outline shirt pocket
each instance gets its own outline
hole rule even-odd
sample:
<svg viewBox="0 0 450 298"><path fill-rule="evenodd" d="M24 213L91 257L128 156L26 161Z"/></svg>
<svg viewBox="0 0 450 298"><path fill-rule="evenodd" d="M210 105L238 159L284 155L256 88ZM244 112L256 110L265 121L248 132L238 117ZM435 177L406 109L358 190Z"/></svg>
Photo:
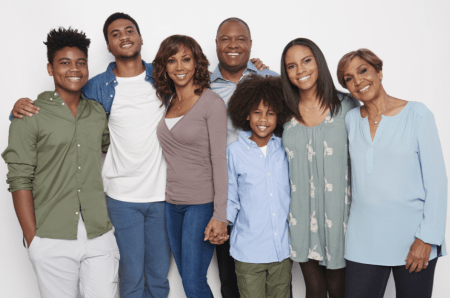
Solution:
<svg viewBox="0 0 450 298"><path fill-rule="evenodd" d="M87 144L88 148L89 148L96 151L101 151L102 134L103 132L104 126L104 122L97 121L99 122L89 121L91 122L86 122L85 127L86 125L85 132L87 139Z"/></svg>

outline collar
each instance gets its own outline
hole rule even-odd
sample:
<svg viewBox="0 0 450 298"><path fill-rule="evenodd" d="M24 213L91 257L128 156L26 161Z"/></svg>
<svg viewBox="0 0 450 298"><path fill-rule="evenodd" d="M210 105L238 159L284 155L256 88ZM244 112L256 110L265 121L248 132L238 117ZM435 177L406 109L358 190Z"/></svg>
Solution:
<svg viewBox="0 0 450 298"><path fill-rule="evenodd" d="M112 83L116 80L116 77L113 71L117 66L116 67L116 62L111 62L108 66L106 71L105 73L106 77L106 81L111 84ZM153 79L152 75L153 71L153 65L151 64L147 64L143 59L142 62L145 67L146 71L146 80L149 80L147 79L152 78Z"/></svg>
<svg viewBox="0 0 450 298"><path fill-rule="evenodd" d="M239 135L239 142L248 150L250 150L250 148L258 148L257 144L253 141L248 138L252 136L252 132L250 131L242 131ZM279 143L281 142L281 138L278 137L273 134L272 135L267 145L268 146L272 143Z"/></svg>
<svg viewBox="0 0 450 298"><path fill-rule="evenodd" d="M222 76L221 72L220 71L220 65L219 63L211 75L211 82L213 82L218 79L221 78L219 79L225 80ZM243 76L249 71L255 73L257 73L257 70L254 64L249 60L247 64L247 68L244 71Z"/></svg>
<svg viewBox="0 0 450 298"><path fill-rule="evenodd" d="M53 101L63 102L64 101L59 95L56 91L45 91L38 95L38 99ZM83 94L82 92L81 95L80 102L86 99Z"/></svg>

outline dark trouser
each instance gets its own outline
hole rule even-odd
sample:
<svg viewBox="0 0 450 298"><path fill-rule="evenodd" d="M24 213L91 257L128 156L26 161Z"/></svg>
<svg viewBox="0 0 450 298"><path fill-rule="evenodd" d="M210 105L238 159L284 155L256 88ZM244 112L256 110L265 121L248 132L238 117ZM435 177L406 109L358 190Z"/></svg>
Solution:
<svg viewBox="0 0 450 298"><path fill-rule="evenodd" d="M410 273L404 266L383 266L363 264L350 261L346 261L346 283L345 298L383 298L387 283L392 269L395 285L397 298L427 298L432 296L433 281L437 258L429 262L427 268L417 273L416 272Z"/></svg>
<svg viewBox="0 0 450 298"><path fill-rule="evenodd" d="M219 272L219 276L221 284L221 293L223 298L239 298L239 292L237 284L237 279L235 271L235 260L231 257L230 252L230 241L228 240L221 245L216 245L216 252ZM228 226L228 235L231 235L231 228L232 227Z"/></svg>
<svg viewBox="0 0 450 298"><path fill-rule="evenodd" d="M213 256L215 246L208 241L204 241L204 232L206 227L211 219L214 209L213 203L194 205L177 205L166 202L166 219L170 245L179 273L181 277L184 290L187 298L214 298L207 282L207 272Z"/></svg>

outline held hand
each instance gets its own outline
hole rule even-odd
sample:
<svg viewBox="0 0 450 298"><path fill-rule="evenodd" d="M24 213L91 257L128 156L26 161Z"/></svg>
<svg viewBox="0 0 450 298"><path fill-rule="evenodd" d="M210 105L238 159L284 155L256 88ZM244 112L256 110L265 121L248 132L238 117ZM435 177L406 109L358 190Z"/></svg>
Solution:
<svg viewBox="0 0 450 298"><path fill-rule="evenodd" d="M429 244L425 243L421 240L417 238L412 245L406 259L406 269L409 269L410 273L414 272L419 272L423 269L427 268L432 246Z"/></svg>
<svg viewBox="0 0 450 298"><path fill-rule="evenodd" d="M224 243L229 237L227 234L227 223L218 221L213 219L211 219L206 228L204 233L205 235L204 241L208 240L213 244L219 245Z"/></svg>
<svg viewBox="0 0 450 298"><path fill-rule="evenodd" d="M24 114L25 115L32 118L32 114L38 114L39 108L39 107L34 106L33 102L31 99L27 98L20 98L15 104L12 112L14 117L18 118L22 118Z"/></svg>
<svg viewBox="0 0 450 298"><path fill-rule="evenodd" d="M255 65L255 67L261 71L267 68L268 69L270 69L269 66L267 66L264 64L263 63L259 58L253 58L249 60Z"/></svg>

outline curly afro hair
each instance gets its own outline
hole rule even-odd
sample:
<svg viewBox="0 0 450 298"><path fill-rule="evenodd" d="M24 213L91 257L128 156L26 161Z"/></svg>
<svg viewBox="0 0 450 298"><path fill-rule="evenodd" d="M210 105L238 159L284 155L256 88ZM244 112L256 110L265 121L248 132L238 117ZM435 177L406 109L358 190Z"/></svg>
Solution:
<svg viewBox="0 0 450 298"><path fill-rule="evenodd" d="M90 44L90 39L87 38L84 32L80 31L71 28L67 29L61 27L57 29L59 30L54 29L49 32L47 36L47 41L43 43L47 46L47 54L48 62L53 66L53 60L56 52L66 47L75 47L79 49L88 57L88 48Z"/></svg>
<svg viewBox="0 0 450 298"><path fill-rule="evenodd" d="M175 87L171 78L166 75L168 59L184 48L190 49L194 57L194 60L197 65L194 76L194 85L198 85L200 87L194 91L196 95L201 95L204 89L210 88L210 74L208 70L209 63L200 46L193 38L185 35L171 35L162 42L153 62L154 69L153 72L153 78L157 87L156 94L164 102L169 103L170 98L175 94Z"/></svg>
<svg viewBox="0 0 450 298"><path fill-rule="evenodd" d="M251 111L256 110L262 100L264 104L269 106L277 114L277 125L273 133L277 136L281 137L283 130L283 126L289 119L291 114L285 102L283 92L281 78L273 76L262 76L255 74L253 74L246 77L239 82L235 91L228 102L228 111L234 127L247 131L251 130L249 122L247 119Z"/></svg>

